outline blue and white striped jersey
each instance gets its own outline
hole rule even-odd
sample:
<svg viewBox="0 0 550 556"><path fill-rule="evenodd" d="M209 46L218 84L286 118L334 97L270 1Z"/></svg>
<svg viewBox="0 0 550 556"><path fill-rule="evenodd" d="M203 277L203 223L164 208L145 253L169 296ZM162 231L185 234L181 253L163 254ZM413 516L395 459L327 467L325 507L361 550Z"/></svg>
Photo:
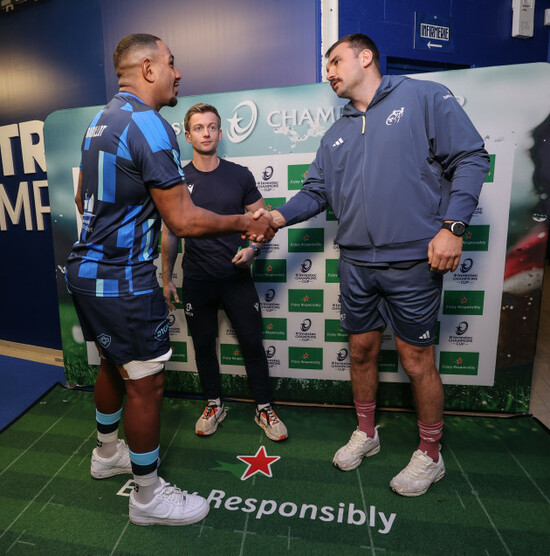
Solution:
<svg viewBox="0 0 550 556"><path fill-rule="evenodd" d="M68 258L66 278L71 289L86 294L99 297L116 297L148 293L158 286L153 260L158 256L158 241L161 219L149 193L149 187L169 188L185 180L181 166L179 149L175 135L170 125L159 113L130 93L118 93L93 119L83 139L81 164L82 178L83 223L80 237Z"/></svg>

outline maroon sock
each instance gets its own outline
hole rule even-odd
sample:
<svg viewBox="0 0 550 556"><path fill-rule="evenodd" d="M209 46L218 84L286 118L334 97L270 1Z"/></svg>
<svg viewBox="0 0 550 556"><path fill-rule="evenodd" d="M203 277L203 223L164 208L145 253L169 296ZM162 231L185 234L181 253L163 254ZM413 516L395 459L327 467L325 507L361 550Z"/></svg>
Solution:
<svg viewBox="0 0 550 556"><path fill-rule="evenodd" d="M370 402L353 400L358 418L359 430L365 432L369 438L374 438L375 434L374 421L376 405L376 401Z"/></svg>
<svg viewBox="0 0 550 556"><path fill-rule="evenodd" d="M439 451L440 447L439 440L441 440L444 421L442 419L440 422L428 425L418 421L420 440L421 438L418 450L425 452L435 462L439 461Z"/></svg>

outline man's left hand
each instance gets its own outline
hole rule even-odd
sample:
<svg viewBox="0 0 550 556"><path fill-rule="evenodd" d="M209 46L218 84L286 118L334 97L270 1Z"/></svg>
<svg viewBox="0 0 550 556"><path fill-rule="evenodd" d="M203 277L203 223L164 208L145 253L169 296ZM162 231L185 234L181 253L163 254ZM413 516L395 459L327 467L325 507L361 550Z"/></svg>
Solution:
<svg viewBox="0 0 550 556"><path fill-rule="evenodd" d="M448 230L442 228L429 244L428 249L428 258L430 266L430 270L445 273L449 271L454 272L458 266L461 257L463 241L462 237L456 236Z"/></svg>
<svg viewBox="0 0 550 556"><path fill-rule="evenodd" d="M232 261L235 266L239 268L246 268L244 269L250 268L254 260L255 256L254 252L250 247L246 247L239 250L233 258Z"/></svg>

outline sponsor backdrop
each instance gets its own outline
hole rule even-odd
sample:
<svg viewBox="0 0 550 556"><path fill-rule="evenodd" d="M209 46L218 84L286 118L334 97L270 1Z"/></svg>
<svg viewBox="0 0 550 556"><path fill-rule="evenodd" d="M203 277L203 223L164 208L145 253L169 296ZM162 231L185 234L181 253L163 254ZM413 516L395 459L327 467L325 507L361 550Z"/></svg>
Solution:
<svg viewBox="0 0 550 556"><path fill-rule="evenodd" d="M550 65L544 63L425 74L414 77L438 81L450 87L486 141L492 167L484 185L479 205L464 238L464 253L458 270L445 276L435 356L446 388L446 409L527 411L534 348L528 346L538 312L547 227L544 216L532 213L536 202L532 177L537 165L533 153L533 132L549 115ZM277 399L326 403L351 403L348 342L339 325L338 246L333 243L337 221L329 209L309 221L281 230L254 263L253 272L262 307L265 345ZM218 153L250 168L270 210L279 206L300 189L321 137L340 114L343 104L326 83L293 87L205 95L180 99L178 106L161 112L171 123L178 137L184 163L191 158L191 151L183 136L183 121L186 110L198 101L214 104L220 111L224 136ZM86 346L63 279L64 262L81 224L73 202L82 136L99 107L59 111L49 116L44 128L58 278L60 316L67 381L79 384L93 384L98 357L94 345ZM185 322L183 305L168 316L174 356L167 366L168 390L200 393L192 343ZM250 397L240 349L234 331L224 313L220 311L218 348L226 396ZM380 358L380 405L408 406L412 404L406 377L398 362L393 332L385 330ZM181 285L180 259L173 280Z"/></svg>

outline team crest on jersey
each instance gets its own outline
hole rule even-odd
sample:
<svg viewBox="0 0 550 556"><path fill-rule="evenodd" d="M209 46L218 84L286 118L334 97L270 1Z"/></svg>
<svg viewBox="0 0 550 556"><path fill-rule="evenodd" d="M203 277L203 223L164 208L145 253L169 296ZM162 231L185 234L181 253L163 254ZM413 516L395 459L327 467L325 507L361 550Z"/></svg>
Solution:
<svg viewBox="0 0 550 556"><path fill-rule="evenodd" d="M390 114L386 120L386 125L390 126L394 123L398 123L400 120L404 113L404 107L400 107L402 108L394 110L391 114Z"/></svg>
<svg viewBox="0 0 550 556"><path fill-rule="evenodd" d="M97 338L97 339L99 343L103 348L107 348L111 345L112 337L105 333L101 333Z"/></svg>

